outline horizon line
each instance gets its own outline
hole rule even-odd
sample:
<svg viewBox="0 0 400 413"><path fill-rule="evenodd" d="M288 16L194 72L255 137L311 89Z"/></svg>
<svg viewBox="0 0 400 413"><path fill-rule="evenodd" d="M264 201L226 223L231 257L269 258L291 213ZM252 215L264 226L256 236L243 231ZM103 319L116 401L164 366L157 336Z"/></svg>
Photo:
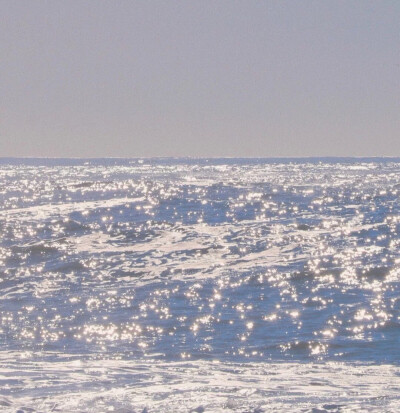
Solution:
<svg viewBox="0 0 400 413"><path fill-rule="evenodd" d="M210 159L281 159L355 159L400 159L400 154L396 156L382 155L359 155L355 156L349 155L342 156L336 155L323 155L301 156L192 156L188 155L184 156L109 156L87 156L89 157L73 156L0 156L0 160L14 159L41 160L55 160L59 159L84 160L114 159L117 160L130 160L153 159L199 159L203 160Z"/></svg>

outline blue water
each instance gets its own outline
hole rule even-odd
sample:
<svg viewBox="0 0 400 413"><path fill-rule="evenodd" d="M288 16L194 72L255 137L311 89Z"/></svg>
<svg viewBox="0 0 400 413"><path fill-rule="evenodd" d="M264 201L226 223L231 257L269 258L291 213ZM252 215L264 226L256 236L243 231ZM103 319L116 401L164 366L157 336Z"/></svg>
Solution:
<svg viewBox="0 0 400 413"><path fill-rule="evenodd" d="M296 366L317 363L373 364L397 366L399 357L400 321L400 159L323 159L102 159L95 160L39 159L1 159L0 164L0 357L8 379L3 380L5 404L15 411L12 397L50 397L63 393L53 387L65 363L104 363L111 361L141 367L143 375L150 374L156 363L191 363L196 369L218 363L264 368L269 363L291 363ZM47 390L25 393L30 385L21 376L30 374L41 362L53 372L43 385ZM86 383L88 372L63 383L68 392L78 391L80 380ZM89 407L79 407L79 411L102 410L97 403ZM244 412L244 405L234 401L229 408ZM154 406L152 400L140 405L150 411ZM157 405L157 411L170 411L162 403ZM100 380L97 388L113 389ZM30 362L22 366L14 361L20 358Z"/></svg>

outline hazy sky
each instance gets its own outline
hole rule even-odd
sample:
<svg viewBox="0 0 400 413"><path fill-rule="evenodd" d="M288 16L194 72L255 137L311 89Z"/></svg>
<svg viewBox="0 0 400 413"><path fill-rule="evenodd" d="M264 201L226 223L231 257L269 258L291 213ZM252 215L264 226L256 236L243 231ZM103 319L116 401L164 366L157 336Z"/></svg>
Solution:
<svg viewBox="0 0 400 413"><path fill-rule="evenodd" d="M156 1L0 0L0 156L130 157L151 156L367 156L381 155L400 156L400 0L280 0L252 1L216 0Z"/></svg>

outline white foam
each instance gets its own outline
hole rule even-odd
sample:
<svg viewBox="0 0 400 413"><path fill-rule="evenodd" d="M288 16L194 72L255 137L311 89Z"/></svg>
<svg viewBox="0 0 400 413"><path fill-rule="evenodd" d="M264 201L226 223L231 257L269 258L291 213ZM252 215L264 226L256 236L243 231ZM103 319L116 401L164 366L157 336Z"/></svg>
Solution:
<svg viewBox="0 0 400 413"><path fill-rule="evenodd" d="M400 409L398 393L400 389L400 368L390 365L372 365L337 363L216 363L209 361L177 362L140 362L117 360L79 361L60 361L53 363L49 361L30 361L23 360L8 364L0 369L0 381L12 377L18 384L19 391L8 394L6 388L1 389L4 396L0 401L3 412L14 412L18 409L30 408L39 411L76 412L80 411L97 413L110 411L117 412L186 412L190 411L223 412L227 410L240 412L285 411L338 411L355 412L360 411L395 412Z"/></svg>

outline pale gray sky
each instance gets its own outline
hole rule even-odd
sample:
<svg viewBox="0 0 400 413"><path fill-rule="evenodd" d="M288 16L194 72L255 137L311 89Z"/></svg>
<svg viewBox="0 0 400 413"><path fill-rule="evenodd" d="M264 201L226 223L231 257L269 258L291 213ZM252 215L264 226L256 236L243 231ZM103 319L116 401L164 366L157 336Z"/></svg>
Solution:
<svg viewBox="0 0 400 413"><path fill-rule="evenodd" d="M368 156L381 155L400 156L400 0L301 0L237 1L233 0L159 1L0 0L0 156L102 157L107 156L137 157L144 156Z"/></svg>

